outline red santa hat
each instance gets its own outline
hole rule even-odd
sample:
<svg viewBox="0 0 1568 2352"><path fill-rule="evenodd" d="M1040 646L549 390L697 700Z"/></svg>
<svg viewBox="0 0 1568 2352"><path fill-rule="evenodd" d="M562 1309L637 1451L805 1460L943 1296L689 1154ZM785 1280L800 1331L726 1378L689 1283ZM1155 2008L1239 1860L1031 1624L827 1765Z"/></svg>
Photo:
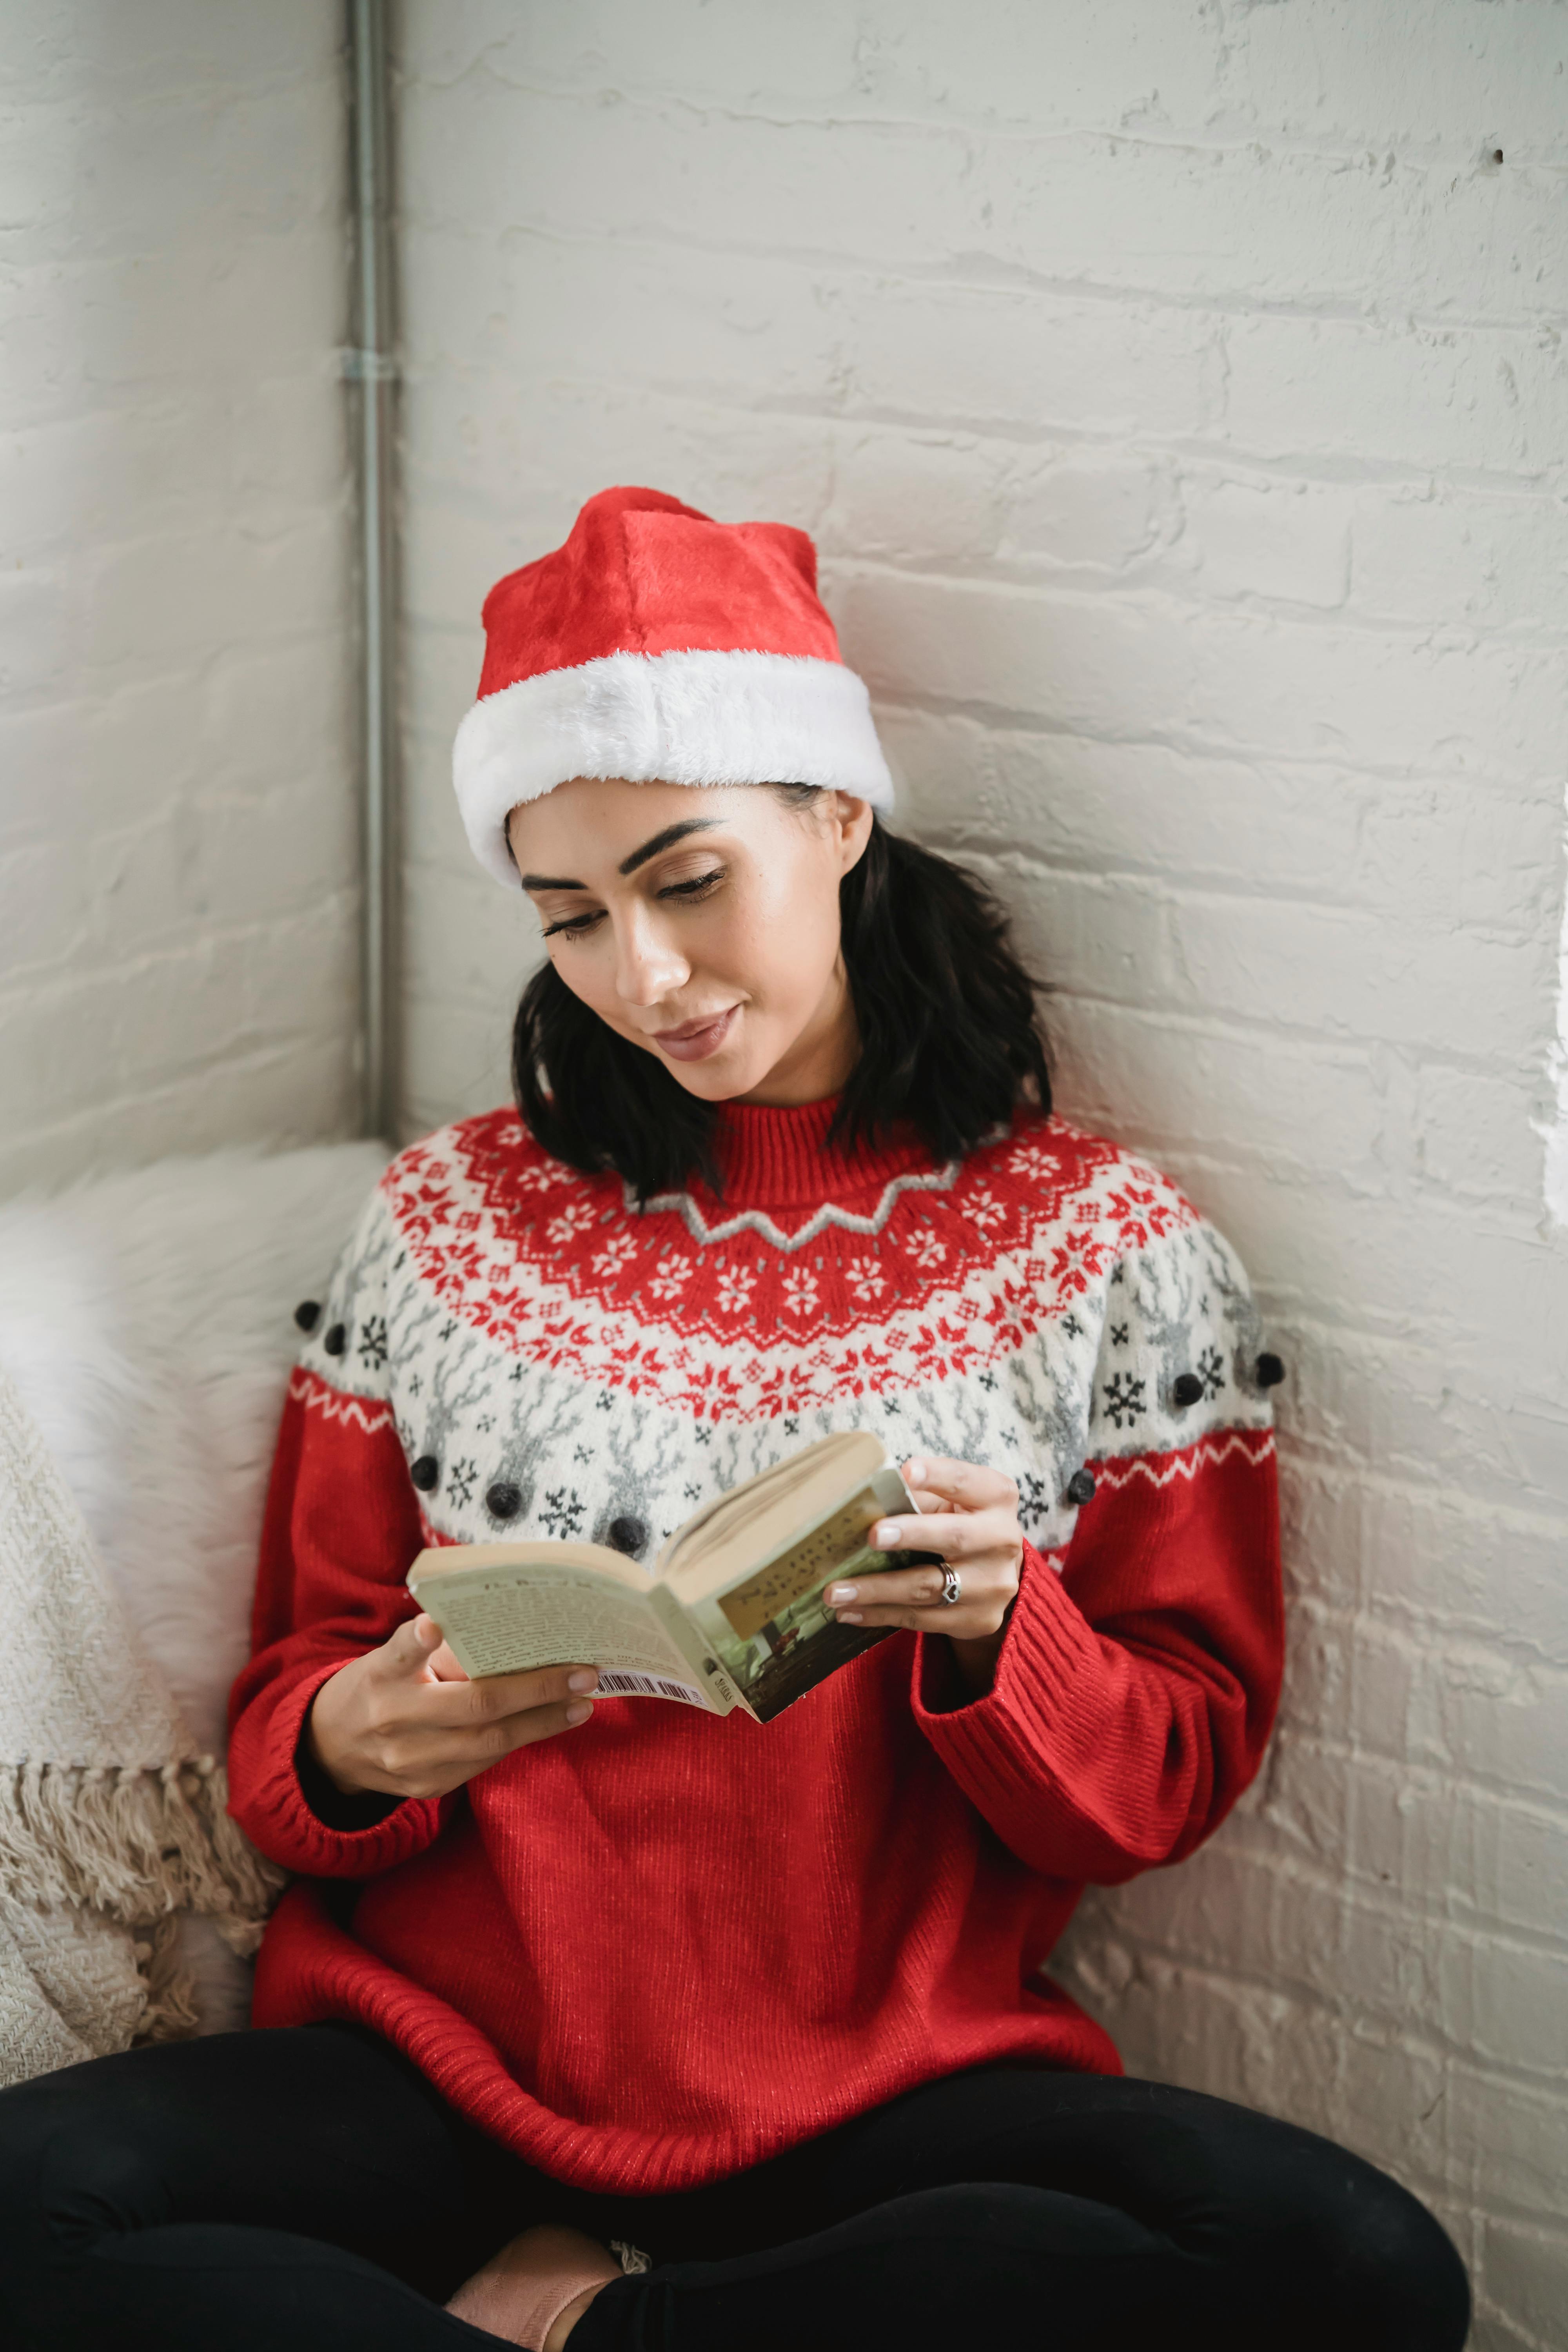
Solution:
<svg viewBox="0 0 1568 2352"><path fill-rule="evenodd" d="M842 663L833 625L816 593L816 548L805 532L767 521L724 525L653 489L616 487L588 500L562 547L500 581L483 605L487 646L478 698L460 724L454 747L454 784L470 845L483 866L504 884L519 886L504 832L510 811L578 775L703 785L789 782L838 788L888 809L893 791L862 680Z"/></svg>

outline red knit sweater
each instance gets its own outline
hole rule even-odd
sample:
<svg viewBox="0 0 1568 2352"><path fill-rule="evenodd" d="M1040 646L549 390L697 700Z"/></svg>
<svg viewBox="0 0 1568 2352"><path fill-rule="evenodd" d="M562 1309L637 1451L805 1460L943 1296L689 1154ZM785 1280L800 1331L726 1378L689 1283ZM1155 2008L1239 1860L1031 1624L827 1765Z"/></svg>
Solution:
<svg viewBox="0 0 1568 2352"><path fill-rule="evenodd" d="M1110 1145L1029 1114L960 1165L935 1169L914 1139L848 1159L824 1147L832 1105L723 1114L721 1199L700 1185L635 1209L616 1179L581 1177L546 1158L506 1111L460 1122L399 1157L367 1208L292 1383L274 1471L256 1607L255 1654L233 1694L232 1809L261 1849L299 1874L268 1928L256 1981L258 2023L358 2018L402 2046L459 2109L531 2161L584 2187L647 2193L717 2179L946 2071L1005 2059L1094 2071L1118 2066L1107 2034L1038 1972L1087 1882L1113 1883L1188 1853L1220 1821L1257 1769L1276 1704L1282 1651L1273 1444L1250 1296L1235 1255L1163 1178ZM441 1802L405 1801L365 1827L332 1828L310 1808L295 1760L307 1708L323 1679L414 1612L403 1578L422 1543L535 1532L603 1538L613 1518L642 1520L647 1552L701 1499L820 1433L877 1428L899 1458L925 1450L990 1463L1017 1479L1030 1542L991 1691L966 1698L942 1635L891 1635L765 1727L644 1698L602 1699L586 1727L513 1755ZM408 1475L421 1455L438 1468L427 1495ZM1087 1464L1095 1491L1079 1506L1067 1490Z"/></svg>

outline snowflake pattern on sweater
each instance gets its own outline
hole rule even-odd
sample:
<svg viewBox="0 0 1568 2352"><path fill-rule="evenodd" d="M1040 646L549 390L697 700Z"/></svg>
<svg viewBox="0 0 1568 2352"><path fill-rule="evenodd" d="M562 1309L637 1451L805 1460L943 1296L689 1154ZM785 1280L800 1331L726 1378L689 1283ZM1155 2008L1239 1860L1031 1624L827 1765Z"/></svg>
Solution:
<svg viewBox="0 0 1568 2352"><path fill-rule="evenodd" d="M509 1110L459 1121L399 1156L367 1207L295 1379L295 1395L320 1411L389 1413L408 1457L434 1460L439 1484L421 1500L430 1539L459 1543L526 1534L605 1540L613 1520L637 1518L661 1541L700 1501L826 1433L868 1425L900 1459L923 1450L994 1465L1017 1479L1024 1525L1040 1551L1059 1555L1077 1524L1067 1485L1081 1465L1187 1448L1218 1430L1268 1433L1270 1404L1255 1374L1261 1337L1244 1272L1226 1242L1157 1170L1058 1118L1021 1118L960 1165L852 1171L840 1198L734 1210L702 1187L655 1197L640 1211L616 1179L585 1177L544 1155ZM1195 1372L1204 1395L1184 1409L1173 1384ZM499 1519L486 1501L496 1489L512 1508Z"/></svg>

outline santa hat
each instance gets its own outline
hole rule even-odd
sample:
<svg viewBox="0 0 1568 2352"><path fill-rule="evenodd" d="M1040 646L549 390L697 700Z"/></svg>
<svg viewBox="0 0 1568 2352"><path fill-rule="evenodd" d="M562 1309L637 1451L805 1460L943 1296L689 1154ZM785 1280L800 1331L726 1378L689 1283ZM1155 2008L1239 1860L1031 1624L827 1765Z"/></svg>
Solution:
<svg viewBox="0 0 1568 2352"><path fill-rule="evenodd" d="M893 792L862 680L842 663L833 625L816 593L816 548L805 532L771 522L723 525L654 489L617 487L588 500L563 547L500 580L484 603L487 646L478 698L458 729L453 779L469 843L481 864L500 882L519 886L504 832L510 810L579 775L704 785L788 782L838 788L888 809Z"/></svg>

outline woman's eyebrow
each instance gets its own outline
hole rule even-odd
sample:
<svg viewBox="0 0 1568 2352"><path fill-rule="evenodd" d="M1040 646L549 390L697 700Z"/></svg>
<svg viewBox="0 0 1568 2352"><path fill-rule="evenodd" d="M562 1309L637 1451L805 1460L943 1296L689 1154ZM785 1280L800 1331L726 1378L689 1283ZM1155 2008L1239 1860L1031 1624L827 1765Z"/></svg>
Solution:
<svg viewBox="0 0 1568 2352"><path fill-rule="evenodd" d="M722 820L694 818L676 822L648 839L618 865L619 875L627 876L665 849L689 834L719 825ZM579 880L525 873L521 877L522 887L528 891L563 890L584 890L588 886Z"/></svg>
<svg viewBox="0 0 1568 2352"><path fill-rule="evenodd" d="M623 876L629 875L652 857L685 836L697 831L712 828L722 822L719 819L691 818L675 823L652 836L620 863L616 871Z"/></svg>

